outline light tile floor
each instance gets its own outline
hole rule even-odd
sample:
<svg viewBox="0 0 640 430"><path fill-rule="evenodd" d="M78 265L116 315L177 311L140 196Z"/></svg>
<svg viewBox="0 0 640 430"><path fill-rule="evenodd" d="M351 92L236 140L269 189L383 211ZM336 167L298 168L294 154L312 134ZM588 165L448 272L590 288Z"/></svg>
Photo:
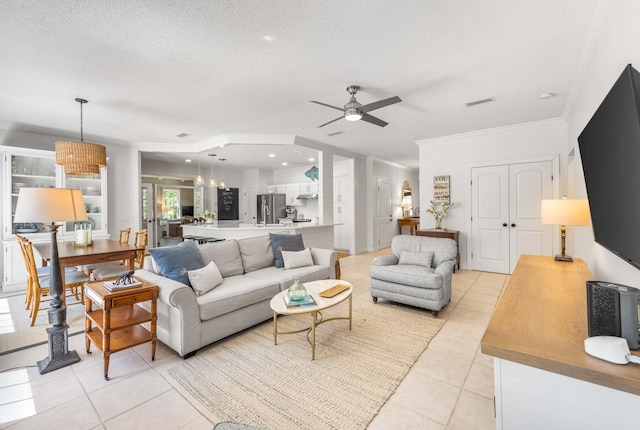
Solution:
<svg viewBox="0 0 640 430"><path fill-rule="evenodd" d="M111 357L109 373L113 380L106 382L102 376L102 359L99 353L86 355L82 334L69 338L69 348L79 352L81 362L44 375L38 373L35 363L48 354L46 345L31 348L0 357L0 429L22 429L47 428L58 424L67 429L210 429L217 420L202 409L197 400L176 385L166 371L183 360L159 342L155 361L151 362L149 344L116 353ZM446 318L447 322L370 425L368 429L495 429L493 400L493 359L480 352L480 340L490 319L496 303L508 279L507 275L462 270L454 273L452 302L441 311L439 317ZM389 250L341 258L342 278L353 283L355 300L370 300L368 271L374 257Z"/></svg>

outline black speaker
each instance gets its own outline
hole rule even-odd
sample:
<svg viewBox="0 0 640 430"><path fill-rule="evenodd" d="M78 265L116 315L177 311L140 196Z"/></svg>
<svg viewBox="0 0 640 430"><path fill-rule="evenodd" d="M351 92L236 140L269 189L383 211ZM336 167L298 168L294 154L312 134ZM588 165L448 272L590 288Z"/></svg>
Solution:
<svg viewBox="0 0 640 430"><path fill-rule="evenodd" d="M609 336L622 337L626 339L630 349L636 350L640 348L640 290L623 285L596 281L587 281L586 285L587 293L588 336Z"/></svg>

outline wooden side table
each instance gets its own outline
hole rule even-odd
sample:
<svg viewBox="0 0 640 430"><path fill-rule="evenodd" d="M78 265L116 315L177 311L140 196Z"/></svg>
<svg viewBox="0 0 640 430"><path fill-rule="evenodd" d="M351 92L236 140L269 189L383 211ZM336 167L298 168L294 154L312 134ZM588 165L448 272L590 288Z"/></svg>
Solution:
<svg viewBox="0 0 640 430"><path fill-rule="evenodd" d="M415 234L418 236L437 237L442 238L449 238L455 240L458 250L457 257L456 255L457 268L459 271L460 267L459 239L459 231L455 230L439 229L429 229L425 230L417 230ZM455 273L455 266L454 271Z"/></svg>
<svg viewBox="0 0 640 430"><path fill-rule="evenodd" d="M90 346L92 342L102 353L104 361L104 378L109 381L108 373L110 354L151 341L151 356L154 361L157 338L156 333L158 287L147 282L143 282L141 286L114 291L109 290L103 286L104 280L85 283L85 303L86 309L85 330L86 353L90 353ZM147 310L136 304L151 300L151 311ZM141 325L150 321L150 331ZM102 309L92 309L92 303L98 304Z"/></svg>
<svg viewBox="0 0 640 430"><path fill-rule="evenodd" d="M410 235L415 235L417 230L418 230L420 222L420 218L418 217L412 217L410 218L398 218L397 220L399 229L399 233L402 234L403 225L404 226L409 226L410 231Z"/></svg>

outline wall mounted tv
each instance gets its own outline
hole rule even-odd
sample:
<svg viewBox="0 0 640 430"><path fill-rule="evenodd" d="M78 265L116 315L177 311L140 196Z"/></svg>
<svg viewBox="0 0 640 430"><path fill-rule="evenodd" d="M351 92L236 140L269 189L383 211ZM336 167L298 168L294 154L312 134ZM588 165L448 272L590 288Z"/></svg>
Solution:
<svg viewBox="0 0 640 430"><path fill-rule="evenodd" d="M640 73L628 64L578 138L579 145L590 208L595 241L634 266L640 267Z"/></svg>

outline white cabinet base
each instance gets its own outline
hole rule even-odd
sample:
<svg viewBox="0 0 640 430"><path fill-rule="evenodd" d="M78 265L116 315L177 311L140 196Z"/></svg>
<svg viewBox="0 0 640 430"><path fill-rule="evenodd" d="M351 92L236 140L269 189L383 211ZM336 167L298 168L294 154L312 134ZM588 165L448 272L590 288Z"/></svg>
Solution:
<svg viewBox="0 0 640 430"><path fill-rule="evenodd" d="M494 358L496 428L508 430L571 429L629 429L638 427L638 414L640 410L640 396L602 386L498 358Z"/></svg>

